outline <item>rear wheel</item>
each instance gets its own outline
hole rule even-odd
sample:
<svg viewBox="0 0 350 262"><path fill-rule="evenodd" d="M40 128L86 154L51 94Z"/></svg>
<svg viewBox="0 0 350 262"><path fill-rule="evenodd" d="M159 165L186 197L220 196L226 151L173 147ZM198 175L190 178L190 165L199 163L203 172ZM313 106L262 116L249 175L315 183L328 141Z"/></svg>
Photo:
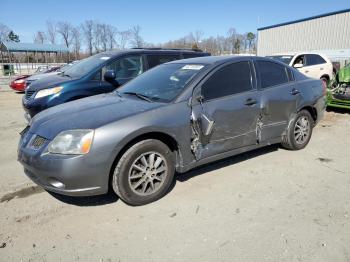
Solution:
<svg viewBox="0 0 350 262"><path fill-rule="evenodd" d="M314 122L314 121L310 114L307 110L301 110L291 122L285 135L282 139L282 146L287 149L294 150L299 150L304 148L309 142L311 138Z"/></svg>
<svg viewBox="0 0 350 262"><path fill-rule="evenodd" d="M128 149L123 155L115 168L112 179L112 187L116 194L126 203L132 205L143 205L157 200L166 194L173 180L175 170L173 153L167 145L158 140L149 139L137 143Z"/></svg>

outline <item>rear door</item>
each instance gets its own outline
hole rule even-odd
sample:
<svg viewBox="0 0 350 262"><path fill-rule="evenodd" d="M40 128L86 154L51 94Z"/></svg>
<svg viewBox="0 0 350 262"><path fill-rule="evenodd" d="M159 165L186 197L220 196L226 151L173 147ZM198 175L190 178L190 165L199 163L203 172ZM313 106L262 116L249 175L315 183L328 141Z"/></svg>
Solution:
<svg viewBox="0 0 350 262"><path fill-rule="evenodd" d="M261 100L261 113L258 121L259 133L259 140L264 141L280 137L287 127L291 114L296 111L297 102L300 98L299 90L297 90L293 77L292 72L290 68L281 64L270 61L256 59L255 63L258 77L258 84Z"/></svg>
<svg viewBox="0 0 350 262"><path fill-rule="evenodd" d="M255 76L251 61L243 58L241 61L223 65L207 76L200 85L194 92L194 96L192 104L192 126L194 133L192 148L197 159L201 159L238 148L251 145L256 143L256 125L259 112L259 98L258 93L255 87Z"/></svg>

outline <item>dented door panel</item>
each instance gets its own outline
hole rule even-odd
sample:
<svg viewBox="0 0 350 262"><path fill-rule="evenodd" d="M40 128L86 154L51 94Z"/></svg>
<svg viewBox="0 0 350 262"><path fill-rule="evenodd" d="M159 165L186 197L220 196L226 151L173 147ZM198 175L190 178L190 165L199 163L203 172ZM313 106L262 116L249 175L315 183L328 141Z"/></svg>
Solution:
<svg viewBox="0 0 350 262"><path fill-rule="evenodd" d="M256 144L257 140L256 135L256 126L259 114L259 108L258 103L251 105L246 105L247 99L253 99L259 102L259 93L256 91L252 91L241 94L238 94L209 101L197 104L192 107L192 127L193 133L192 146L192 150L196 157L196 159L200 159L241 147Z"/></svg>
<svg viewBox="0 0 350 262"><path fill-rule="evenodd" d="M261 94L261 114L259 120L261 127L261 136L260 140L263 141L275 138L282 136L283 133L287 127L291 114L296 111L297 102L300 97L300 94L292 94L293 89L295 89L295 82L289 82L289 83L282 85L269 88L259 91Z"/></svg>

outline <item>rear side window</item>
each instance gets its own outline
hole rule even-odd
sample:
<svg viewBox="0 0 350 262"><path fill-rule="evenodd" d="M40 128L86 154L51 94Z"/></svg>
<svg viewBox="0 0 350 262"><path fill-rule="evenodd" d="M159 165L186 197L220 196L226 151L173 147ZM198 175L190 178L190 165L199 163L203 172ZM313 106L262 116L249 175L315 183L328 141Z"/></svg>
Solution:
<svg viewBox="0 0 350 262"><path fill-rule="evenodd" d="M158 65L168 62L180 59L180 56L178 55L172 54L166 55L168 54L162 54L160 55L147 55L148 62L149 68L152 68Z"/></svg>
<svg viewBox="0 0 350 262"><path fill-rule="evenodd" d="M309 66L321 64L327 63L326 62L321 56L314 54L308 54L310 55L306 55L306 65Z"/></svg>
<svg viewBox="0 0 350 262"><path fill-rule="evenodd" d="M203 55L199 55L195 53L184 53L182 54L184 59L191 58L193 58L198 57Z"/></svg>
<svg viewBox="0 0 350 262"><path fill-rule="evenodd" d="M266 88L282 84L289 82L288 76L287 74L287 70L285 66L275 63L267 61L257 61L258 68L260 77L260 84L261 88Z"/></svg>
<svg viewBox="0 0 350 262"><path fill-rule="evenodd" d="M202 94L205 100L209 100L213 99L227 96L252 90L252 83L251 72L249 62L239 62L225 66L214 73L202 86Z"/></svg>

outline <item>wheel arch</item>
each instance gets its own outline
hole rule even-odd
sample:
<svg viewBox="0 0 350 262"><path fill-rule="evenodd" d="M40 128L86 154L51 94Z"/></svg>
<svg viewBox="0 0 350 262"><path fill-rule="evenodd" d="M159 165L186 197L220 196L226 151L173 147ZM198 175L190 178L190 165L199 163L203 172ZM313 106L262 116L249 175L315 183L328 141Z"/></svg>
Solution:
<svg viewBox="0 0 350 262"><path fill-rule="evenodd" d="M140 134L132 138L124 144L124 146L120 149L115 157L109 173L109 186L111 181L114 170L117 164L124 153L133 145L141 141L148 139L153 139L158 140L162 142L168 146L171 151L175 152L175 164L176 170L180 164L181 162L182 164L182 156L181 152L179 148L179 144L174 137L164 132L154 131L155 132L151 131L141 134Z"/></svg>
<svg viewBox="0 0 350 262"><path fill-rule="evenodd" d="M329 81L330 80L330 76L327 74L323 74L320 78L320 79L325 78Z"/></svg>
<svg viewBox="0 0 350 262"><path fill-rule="evenodd" d="M316 121L317 123L317 117L318 117L316 108L312 106L311 106L307 105L309 106L304 106L297 111L299 112L303 110L305 110L309 112L312 117L315 123Z"/></svg>

